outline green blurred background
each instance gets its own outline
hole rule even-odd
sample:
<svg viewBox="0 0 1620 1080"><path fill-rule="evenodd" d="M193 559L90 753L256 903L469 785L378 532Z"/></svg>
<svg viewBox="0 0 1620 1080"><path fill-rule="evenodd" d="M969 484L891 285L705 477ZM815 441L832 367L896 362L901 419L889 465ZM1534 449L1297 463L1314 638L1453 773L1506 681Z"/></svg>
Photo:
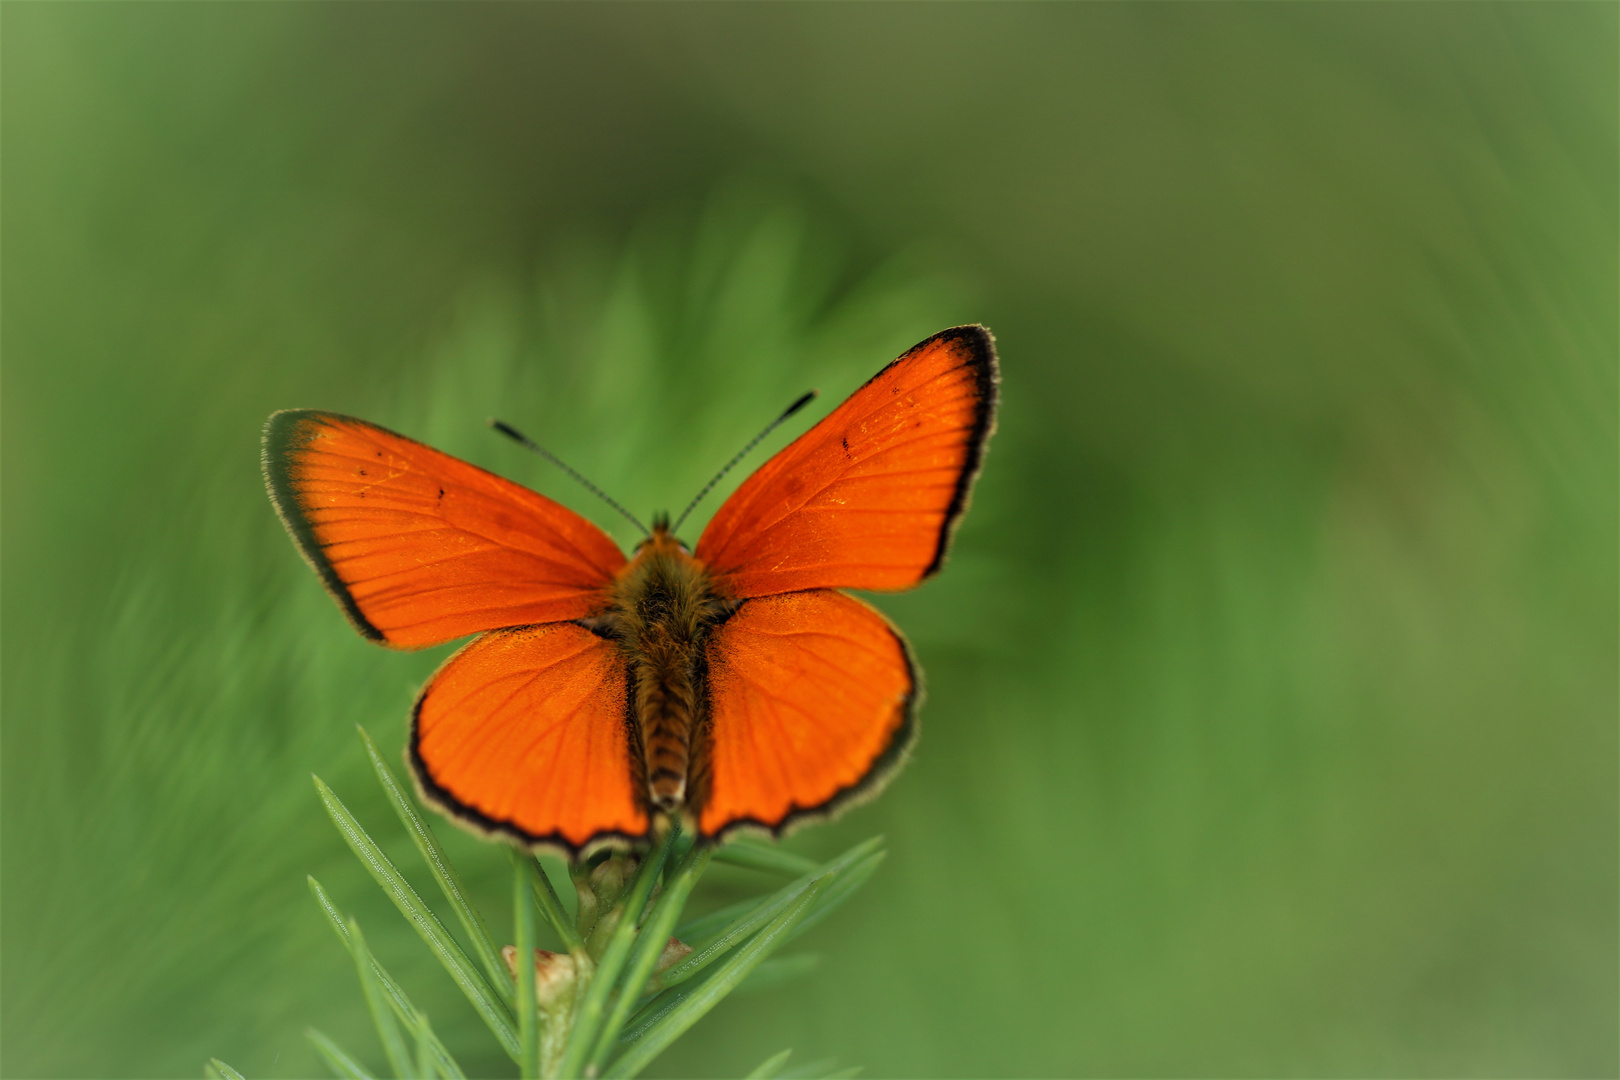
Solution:
<svg viewBox="0 0 1620 1080"><path fill-rule="evenodd" d="M917 758L881 800L789 843L814 855L883 831L893 855L867 890L806 941L826 962L804 981L726 1003L654 1067L657 1075L738 1075L778 1048L865 1065L868 1075L1615 1075L1617 1062L1617 39L1614 5L58 5L3 5L3 894L0 1068L7 1076L193 1076L213 1053L254 1077L321 1073L300 1032L313 1021L378 1065L352 969L304 889L312 871L351 912L472 1071L510 1072L477 1020L340 844L307 780L317 771L397 850L405 843L365 772L354 723L397 752L413 690L445 653L389 654L356 638L295 554L262 494L258 428L279 407L349 411L428 440L562 499L629 540L610 512L481 426L498 413L642 513L680 506L727 455L806 386L823 389L817 416L899 351L944 325L982 320L998 334L1005 373L1002 425L948 572L915 594L879 601L910 634L931 682ZM504 918L507 872L500 851L441 827L488 909Z"/></svg>

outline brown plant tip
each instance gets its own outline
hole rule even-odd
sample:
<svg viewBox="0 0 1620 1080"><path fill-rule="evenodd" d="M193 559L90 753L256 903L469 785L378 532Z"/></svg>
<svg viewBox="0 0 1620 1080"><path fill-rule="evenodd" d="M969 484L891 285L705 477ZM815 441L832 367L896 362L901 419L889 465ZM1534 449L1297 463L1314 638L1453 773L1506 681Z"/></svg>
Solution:
<svg viewBox="0 0 1620 1080"><path fill-rule="evenodd" d="M534 973L537 1005L542 1012L551 1012L559 1005L567 1003L571 998L575 987L577 972L575 960L571 955L542 949L534 949ZM515 946L507 945L500 950L509 972L517 976L517 951Z"/></svg>

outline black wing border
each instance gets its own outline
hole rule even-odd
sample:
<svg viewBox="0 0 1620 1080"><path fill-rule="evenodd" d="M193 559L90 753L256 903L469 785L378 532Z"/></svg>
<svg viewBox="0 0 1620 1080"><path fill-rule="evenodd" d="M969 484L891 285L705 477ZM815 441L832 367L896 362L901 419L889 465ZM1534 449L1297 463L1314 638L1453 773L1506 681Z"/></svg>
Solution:
<svg viewBox="0 0 1620 1080"><path fill-rule="evenodd" d="M369 640L395 648L383 632L368 620L327 556L303 508L300 490L290 471L299 452L316 437L312 427L332 421L360 424L378 429L393 437L415 441L367 421L321 410L290 409L276 412L269 417L263 430L261 464L268 494L278 516L306 562L310 565L356 631Z"/></svg>

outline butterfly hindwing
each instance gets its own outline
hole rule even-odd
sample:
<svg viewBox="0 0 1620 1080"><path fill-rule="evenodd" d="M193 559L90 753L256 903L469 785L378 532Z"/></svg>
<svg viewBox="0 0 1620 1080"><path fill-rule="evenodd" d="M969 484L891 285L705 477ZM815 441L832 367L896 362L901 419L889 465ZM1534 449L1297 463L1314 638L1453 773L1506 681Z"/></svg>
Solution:
<svg viewBox="0 0 1620 1080"><path fill-rule="evenodd" d="M264 431L264 468L272 500L293 537L358 630L370 638L401 649L423 647L487 629L579 618L600 606L603 590L626 560L607 534L570 510L522 486L376 425L324 411L290 410L273 414Z"/></svg>
<svg viewBox="0 0 1620 1080"><path fill-rule="evenodd" d="M966 326L940 332L898 358L808 432L763 465L719 508L694 550L729 595L741 598L817 588L905 589L918 583L942 565L955 523L963 512L994 422L998 380L993 340L982 326Z"/></svg>
<svg viewBox="0 0 1620 1080"><path fill-rule="evenodd" d="M493 631L471 642L447 661L422 691L414 712L410 757L422 794L446 813L477 829L502 833L530 844L547 844L573 852L604 838L634 839L646 835L649 823L639 795L627 716L628 694L625 666L616 645L571 622Z"/></svg>
<svg viewBox="0 0 1620 1080"><path fill-rule="evenodd" d="M881 614L857 599L830 589L748 599L711 637L707 649L710 725L702 773L698 778L700 832L709 837L749 824L778 832L797 821L823 815L856 798L873 793L903 760L915 734L913 715L918 695L917 677L904 640Z"/></svg>

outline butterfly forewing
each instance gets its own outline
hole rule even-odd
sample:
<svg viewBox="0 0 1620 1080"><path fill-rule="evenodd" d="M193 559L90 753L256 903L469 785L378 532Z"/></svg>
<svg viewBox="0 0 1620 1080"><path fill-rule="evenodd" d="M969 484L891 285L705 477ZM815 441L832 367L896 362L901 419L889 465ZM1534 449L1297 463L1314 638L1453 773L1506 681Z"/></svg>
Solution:
<svg viewBox="0 0 1620 1080"><path fill-rule="evenodd" d="M367 636L395 647L416 649L484 630L583 617L601 606L604 589L625 560L617 546L600 529L568 509L517 484L383 428L333 413L290 409L272 416L265 430L264 465L271 496L291 534L357 628Z"/></svg>
<svg viewBox="0 0 1620 1080"><path fill-rule="evenodd" d="M713 837L732 827L751 824L778 830L804 817L824 813L855 797L873 792L901 761L914 733L915 675L904 642L883 616L861 601L835 591L821 590L748 600L711 638L707 649L711 720L705 775L701 780L700 831Z"/></svg>
<svg viewBox="0 0 1620 1080"><path fill-rule="evenodd" d="M625 665L615 645L573 623L492 631L463 648L442 667L421 694L414 715L411 757L423 795L449 814L474 827L502 832L530 843L547 843L574 851L605 837L637 838L647 833L648 821L637 792L628 725Z"/></svg>
<svg viewBox="0 0 1620 1080"><path fill-rule="evenodd" d="M893 362L817 425L762 466L721 507L702 534L695 552L710 568L723 589L737 598L808 589L836 587L891 590L913 587L942 564L953 526L964 509L995 415L997 371L992 339L984 327L966 326L936 334Z"/></svg>

